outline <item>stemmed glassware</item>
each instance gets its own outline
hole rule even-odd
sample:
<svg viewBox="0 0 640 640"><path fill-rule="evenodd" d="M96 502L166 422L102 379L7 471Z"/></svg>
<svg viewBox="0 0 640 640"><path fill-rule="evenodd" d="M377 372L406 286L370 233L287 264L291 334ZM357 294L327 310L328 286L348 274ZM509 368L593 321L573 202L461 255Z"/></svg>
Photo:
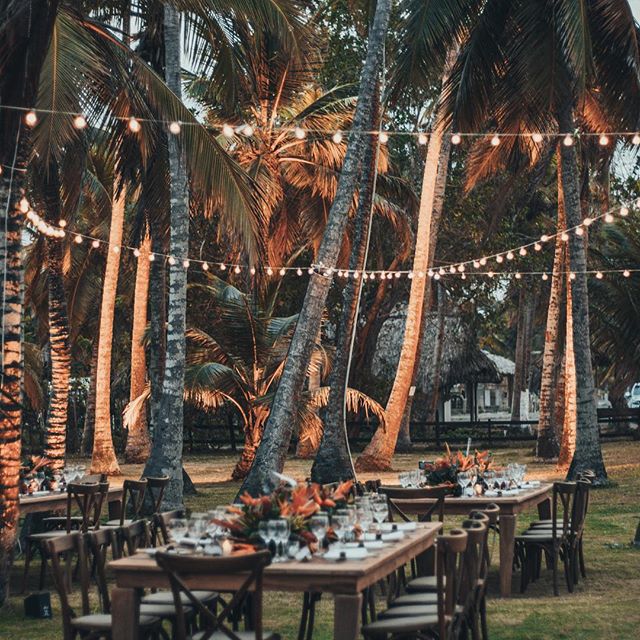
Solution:
<svg viewBox="0 0 640 640"><path fill-rule="evenodd" d="M329 518L327 514L320 513L311 517L309 525L311 531L318 541L318 550L322 548L323 544L329 524Z"/></svg>
<svg viewBox="0 0 640 640"><path fill-rule="evenodd" d="M169 533L170 537L176 544L180 544L180 543L185 537L187 533L188 529L188 524L186 519L180 518L170 519L168 526Z"/></svg>
<svg viewBox="0 0 640 640"><path fill-rule="evenodd" d="M380 531L380 527L379 525L387 519L389 511L388 508L387 496L384 494L375 494L372 504L373 510L373 516L375 521L378 525L378 531Z"/></svg>
<svg viewBox="0 0 640 640"><path fill-rule="evenodd" d="M290 524L288 518L280 518L275 521L275 528L277 549L276 562L281 562L286 561L286 550L290 532Z"/></svg>

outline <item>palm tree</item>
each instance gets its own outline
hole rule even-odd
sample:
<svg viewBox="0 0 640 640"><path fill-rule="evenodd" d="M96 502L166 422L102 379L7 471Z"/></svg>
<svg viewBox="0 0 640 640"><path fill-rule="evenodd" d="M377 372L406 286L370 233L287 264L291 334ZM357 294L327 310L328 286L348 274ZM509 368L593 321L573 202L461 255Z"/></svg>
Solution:
<svg viewBox="0 0 640 640"><path fill-rule="evenodd" d="M361 73L359 96L354 118L353 131L350 137L337 191L329 213L322 240L317 256L317 267L311 276L286 363L273 405L254 464L241 489L255 495L259 493L272 472L283 468L294 425L296 405L299 401L305 380L305 369L319 328L333 273L336 266L347 220L347 216L358 180L366 136L362 132L370 118L390 14L391 4L388 0L378 0L369 36L366 59Z"/></svg>

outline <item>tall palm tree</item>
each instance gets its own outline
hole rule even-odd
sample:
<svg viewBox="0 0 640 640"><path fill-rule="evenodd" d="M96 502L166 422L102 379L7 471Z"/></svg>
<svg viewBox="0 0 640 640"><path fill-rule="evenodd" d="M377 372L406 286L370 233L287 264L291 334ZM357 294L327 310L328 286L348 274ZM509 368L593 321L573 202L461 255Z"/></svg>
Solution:
<svg viewBox="0 0 640 640"><path fill-rule="evenodd" d="M300 316L298 320L281 380L273 402L274 409L270 414L255 461L242 489L255 495L261 492L272 471L278 471L283 468L294 425L295 408L304 386L306 365L319 329L333 273L337 263L353 195L358 181L366 136L362 132L370 118L391 9L391 2L387 0L378 0L369 35L366 59L361 73L359 95L353 126L336 194L330 210L316 261L318 266L311 276Z"/></svg>

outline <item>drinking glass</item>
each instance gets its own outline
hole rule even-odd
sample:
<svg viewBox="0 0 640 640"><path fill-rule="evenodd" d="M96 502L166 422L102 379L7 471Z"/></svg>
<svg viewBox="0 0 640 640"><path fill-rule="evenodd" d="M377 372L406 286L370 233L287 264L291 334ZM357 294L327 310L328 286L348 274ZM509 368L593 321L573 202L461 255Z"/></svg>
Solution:
<svg viewBox="0 0 640 640"><path fill-rule="evenodd" d="M342 514L336 513L331 517L331 522L332 528L337 537L339 542L344 542L349 524L349 516Z"/></svg>
<svg viewBox="0 0 640 640"><path fill-rule="evenodd" d="M373 503L373 515L375 522L379 525L387 519L388 515L388 507L387 498L385 494L378 494L376 498ZM380 528L378 525L378 531Z"/></svg>
<svg viewBox="0 0 640 640"><path fill-rule="evenodd" d="M281 562L286 560L286 547L289 539L290 525L288 518L279 518L275 523L276 539L278 546L277 561Z"/></svg>
<svg viewBox="0 0 640 640"><path fill-rule="evenodd" d="M408 487L410 485L411 479L410 481L410 476L408 472L404 472L399 474L399 479L400 485L404 488Z"/></svg>
<svg viewBox="0 0 640 640"><path fill-rule="evenodd" d="M268 522L266 521L260 521L258 527L258 533L263 542L268 546L271 540L269 535Z"/></svg>
<svg viewBox="0 0 640 640"><path fill-rule="evenodd" d="M310 529L313 534L316 538L318 542L319 549L321 548L324 539L329 525L329 517L325 514L317 514L312 516L310 520Z"/></svg>
<svg viewBox="0 0 640 640"><path fill-rule="evenodd" d="M188 535L191 539L198 541L204 536L207 526L206 514L202 513L194 513L187 523Z"/></svg>
<svg viewBox="0 0 640 640"><path fill-rule="evenodd" d="M356 512L357 516L357 523L360 527L362 531L363 537L369 530L374 520L373 510L370 505L362 505L357 508Z"/></svg>
<svg viewBox="0 0 640 640"><path fill-rule="evenodd" d="M183 540L187 533L188 528L186 519L177 518L169 520L169 533L170 537L175 543L179 544Z"/></svg>

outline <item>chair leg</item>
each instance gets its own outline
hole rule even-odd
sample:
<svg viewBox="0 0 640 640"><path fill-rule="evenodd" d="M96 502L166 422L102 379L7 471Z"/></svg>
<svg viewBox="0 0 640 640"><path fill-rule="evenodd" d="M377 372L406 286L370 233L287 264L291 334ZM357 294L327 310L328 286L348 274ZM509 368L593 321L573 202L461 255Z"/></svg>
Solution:
<svg viewBox="0 0 640 640"><path fill-rule="evenodd" d="M578 552L579 558L580 570L582 577L586 579L586 572L584 556L583 545L583 540L581 536L578 545Z"/></svg>
<svg viewBox="0 0 640 640"><path fill-rule="evenodd" d="M25 543L25 558L23 574L22 587L22 593L26 592L28 577L28 573L32 556L33 549L31 542L27 540Z"/></svg>
<svg viewBox="0 0 640 640"><path fill-rule="evenodd" d="M46 575L47 563L46 553L44 549L44 545L40 544L39 547L39 551L41 558L41 562L39 582L39 590L42 591L44 587Z"/></svg>
<svg viewBox="0 0 640 640"><path fill-rule="evenodd" d="M315 620L316 604L321 599L321 594L317 593L312 593L310 602L311 606L309 612L309 618L306 635L306 640L312 640L314 629Z"/></svg>
<svg viewBox="0 0 640 640"><path fill-rule="evenodd" d="M304 640L306 633L309 614L310 608L310 599L311 593L305 591L303 595L303 600L302 611L299 625L298 636L298 640Z"/></svg>
<svg viewBox="0 0 640 640"><path fill-rule="evenodd" d="M570 548L566 548L563 560L565 579L567 586L568 592L571 593L573 592L572 567L572 551Z"/></svg>
<svg viewBox="0 0 640 640"><path fill-rule="evenodd" d="M553 588L555 596L559 596L558 581L558 551L554 548L551 555L552 569Z"/></svg>
<svg viewBox="0 0 640 640"><path fill-rule="evenodd" d="M482 638L484 640L489 640L488 627L487 622L486 599L484 596L481 600L479 609Z"/></svg>

